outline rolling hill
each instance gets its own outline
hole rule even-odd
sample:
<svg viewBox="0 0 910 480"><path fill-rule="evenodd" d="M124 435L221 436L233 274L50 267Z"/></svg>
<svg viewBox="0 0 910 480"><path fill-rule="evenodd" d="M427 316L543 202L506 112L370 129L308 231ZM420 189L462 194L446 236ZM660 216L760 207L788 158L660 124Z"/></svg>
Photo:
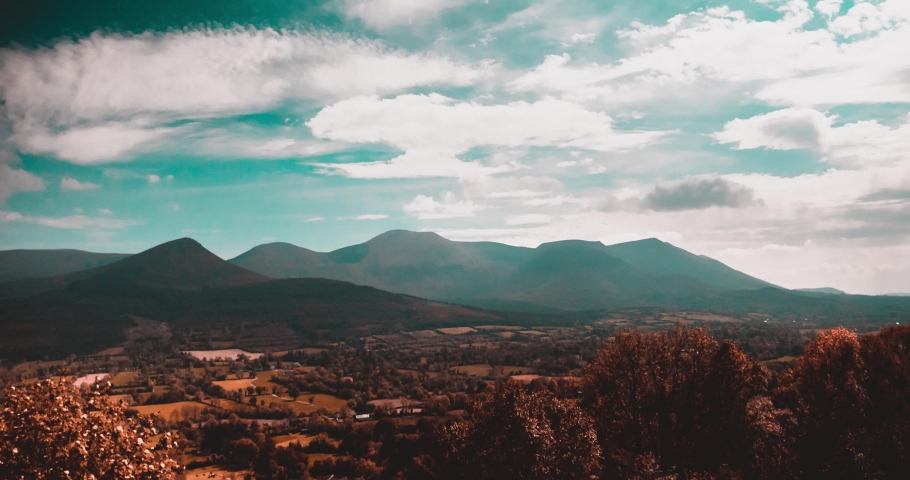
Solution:
<svg viewBox="0 0 910 480"><path fill-rule="evenodd" d="M283 243L261 245L231 260L236 265L276 278L329 278L427 298L487 307L531 310L552 309L579 310L648 303L655 300L720 291L767 288L774 286L730 268L712 259L696 255L655 239L605 246L599 242L565 241L544 244L536 248L515 247L491 242L454 242L429 232L411 232L398 230L382 234L365 243L325 253L320 253Z"/></svg>
<svg viewBox="0 0 910 480"><path fill-rule="evenodd" d="M96 253L70 249L52 250L21 250L14 250L0 251L0 282L5 282L35 278L56 277L107 265L127 257L125 254Z"/></svg>
<svg viewBox="0 0 910 480"><path fill-rule="evenodd" d="M30 358L92 352L122 342L125 330L135 325L135 318L165 322L173 328L180 329L201 325L282 324L298 333L342 329L347 333L364 326L379 326L386 329L414 325L456 323L467 320L500 322L505 315L454 305L448 305L343 282L321 279L272 279L226 262L189 238L166 243L106 266L73 274L55 283L53 288L37 294L0 301L0 358Z"/></svg>

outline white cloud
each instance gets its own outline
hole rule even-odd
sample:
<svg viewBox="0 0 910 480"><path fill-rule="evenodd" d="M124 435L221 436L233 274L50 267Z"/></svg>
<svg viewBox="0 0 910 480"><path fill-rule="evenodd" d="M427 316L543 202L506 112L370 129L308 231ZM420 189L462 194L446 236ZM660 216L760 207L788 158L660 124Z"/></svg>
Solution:
<svg viewBox="0 0 910 480"><path fill-rule="evenodd" d="M98 214L103 215L111 215L113 214L112 210L105 208L100 208L102 209L98 209Z"/></svg>
<svg viewBox="0 0 910 480"><path fill-rule="evenodd" d="M381 214L362 214L357 216L347 217L353 220L379 220L389 218L389 215Z"/></svg>
<svg viewBox="0 0 910 480"><path fill-rule="evenodd" d="M55 217L23 215L18 212L0 210L0 222L18 222L27 223L49 227L63 229L89 229L112 230L120 230L139 223L133 220L92 217L88 217L84 215L79 215L63 217Z"/></svg>
<svg viewBox="0 0 910 480"><path fill-rule="evenodd" d="M324 217L318 216L314 216L316 217L311 217L306 220L306 222L315 222L324 221L325 219Z"/></svg>
<svg viewBox="0 0 910 480"><path fill-rule="evenodd" d="M421 219L441 219L446 218L469 217L474 216L475 212L486 207L475 204L469 200L458 200L453 192L445 192L438 201L431 197L424 195L418 195L410 202L403 206L403 211L409 215Z"/></svg>
<svg viewBox="0 0 910 480"><path fill-rule="evenodd" d="M65 177L61 179L60 190L73 190L78 191L98 189L102 186L96 183L88 182L81 182L76 179Z"/></svg>
<svg viewBox="0 0 910 480"><path fill-rule="evenodd" d="M819 0L815 6L816 10L823 15L829 18L836 17L840 10L843 0Z"/></svg>
<svg viewBox="0 0 910 480"><path fill-rule="evenodd" d="M14 164L18 163L18 159L8 152L0 150L0 202L19 192L38 191L43 191L45 187L43 181L38 177L24 170L18 168L14 168L9 164Z"/></svg>
<svg viewBox="0 0 910 480"><path fill-rule="evenodd" d="M490 106L458 101L436 94L424 95L403 95L390 99L374 97L360 97L346 100L325 108L307 123L317 137L354 143L385 143L407 152L389 162L375 162L367 164L333 164L322 167L352 176L375 177L458 176L485 175L509 170L510 166L487 167L471 162L460 162L455 156L477 146L510 147L551 146L605 151L626 151L657 142L671 131L619 131L612 128L612 119L606 114L587 110L574 103L546 98L533 103L521 102Z"/></svg>
<svg viewBox="0 0 910 480"><path fill-rule="evenodd" d="M149 174L147 178L149 183L151 184L160 182L161 179L159 175L155 174Z"/></svg>
<svg viewBox="0 0 910 480"><path fill-rule="evenodd" d="M97 32L80 40L62 40L49 48L32 49L12 48L0 49L0 97L5 102L3 111L12 125L14 143L26 152L51 154L78 163L95 163L130 157L133 152L175 131L166 127L170 122L265 111L291 99L332 99L361 94L390 94L416 86L469 85L486 75L488 66L471 66L431 53L414 54L389 48L380 42L337 34L237 27L229 29L186 30L130 35Z"/></svg>
<svg viewBox="0 0 910 480"><path fill-rule="evenodd" d="M555 95L577 101L597 101L618 104L638 103L678 95L681 86L706 87L709 80L735 86L741 91L757 87L754 96L758 99L782 105L828 105L857 103L910 102L906 73L910 66L910 22L906 21L904 0L889 1L888 21L876 35L847 43L839 43L835 32L824 29L804 29L803 25L814 15L804 0L791 0L779 8L785 15L778 21L757 21L746 18L743 12L721 7L675 16L662 26L633 22L630 29L617 32L619 37L631 44L635 53L617 62L606 64L572 64L569 55L548 55L540 65L507 84L512 91ZM709 94L716 97L723 89L714 87Z"/></svg>
<svg viewBox="0 0 910 480"><path fill-rule="evenodd" d="M20 128L12 137L12 141L24 152L34 154L48 154L62 160L66 160L76 164L95 164L127 159L162 138L179 130L171 128L149 128L117 122L110 122L101 125L83 128L79 127L72 128L59 133L52 133L42 127Z"/></svg>
<svg viewBox="0 0 910 480"><path fill-rule="evenodd" d="M583 43L584 44L590 44L594 42L597 36L597 33L577 33L572 35L570 39L573 44Z"/></svg>
<svg viewBox="0 0 910 480"><path fill-rule="evenodd" d="M608 170L605 166L601 165L595 165L588 168L588 174L599 174L604 173Z"/></svg>
<svg viewBox="0 0 910 480"><path fill-rule="evenodd" d="M817 151L824 155L823 160L835 165L855 167L875 165L887 165L910 160L910 114L899 126L891 127L872 121L861 121L834 127L836 118L815 110L802 108L789 108L745 119L735 119L727 123L722 130L712 136L721 143L735 144L734 148L741 149L765 148L779 150L806 149Z"/></svg>
<svg viewBox="0 0 910 480"><path fill-rule="evenodd" d="M451 177L464 178L481 177L511 170L511 166L487 167L476 161L461 161L451 152L432 149L414 149L387 161L352 163L337 163L333 164L317 163L318 173L342 175L355 178L369 178L378 179L401 178L436 177Z"/></svg>
<svg viewBox="0 0 910 480"><path fill-rule="evenodd" d="M549 215L539 214L522 214L520 215L516 215L510 216L505 219L505 224L508 225L545 224L551 222L551 218Z"/></svg>
<svg viewBox="0 0 910 480"><path fill-rule="evenodd" d="M557 163L557 167L569 167L586 165L590 165L593 163L593 159L589 158L585 158L580 160L575 160L561 161Z"/></svg>
<svg viewBox="0 0 910 480"><path fill-rule="evenodd" d="M848 37L873 32L888 28L892 28L910 20L910 5L904 0L887 0L878 4L863 2L856 2L846 14L838 17L829 22L829 29L833 32Z"/></svg>
<svg viewBox="0 0 910 480"><path fill-rule="evenodd" d="M382 29L405 24L420 22L438 15L444 11L471 3L477 0L346 0L343 5L344 11L348 16L360 18L366 24L372 27Z"/></svg>

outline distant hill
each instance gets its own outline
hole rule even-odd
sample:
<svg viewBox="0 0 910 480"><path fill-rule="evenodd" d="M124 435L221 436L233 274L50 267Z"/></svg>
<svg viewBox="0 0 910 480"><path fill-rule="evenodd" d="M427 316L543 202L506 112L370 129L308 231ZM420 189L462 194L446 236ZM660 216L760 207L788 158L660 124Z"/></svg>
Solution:
<svg viewBox="0 0 910 480"><path fill-rule="evenodd" d="M37 278L61 276L106 265L122 259L128 256L124 254L98 253L67 249L59 250L14 250L0 251L0 282Z"/></svg>
<svg viewBox="0 0 910 480"><path fill-rule="evenodd" d="M665 242L653 238L642 240L606 246L607 253L621 259L643 271L661 275L683 275L713 286L733 290L753 290L775 286L769 283L735 270L720 262L709 257L696 255Z"/></svg>
<svg viewBox="0 0 910 480"><path fill-rule="evenodd" d="M793 291L809 293L827 294L842 295L847 294L844 291L830 287L822 287L818 288L807 288L793 289Z"/></svg>
<svg viewBox="0 0 910 480"><path fill-rule="evenodd" d="M193 240L183 239L167 243L98 269L78 273L49 290L26 297L10 298L0 302L0 358L55 356L96 351L124 340L124 330L134 325L134 317L166 322L173 327L182 328L197 325L253 324L280 323L301 334L310 334L317 330L350 329L373 325L394 329L412 325L503 321L504 314L433 302L348 283L322 279L292 279L274 280L223 261Z"/></svg>
<svg viewBox="0 0 910 480"><path fill-rule="evenodd" d="M97 277L103 277L97 283L116 285L122 283L141 285L146 287L191 290L244 285L268 281L270 278L226 262L207 250L194 240L185 238L162 244L135 255L125 256L121 259L99 267L68 274L41 278L29 278L0 284L0 299L32 296L47 291L64 288L73 283Z"/></svg>
<svg viewBox="0 0 910 480"><path fill-rule="evenodd" d="M647 303L656 300L720 290L758 289L774 286L742 273L709 258L696 255L655 239L605 246L601 242L569 241L553 242L534 248L515 247L491 242L454 242L430 232L412 232L398 230L382 234L365 243L325 253L320 253L283 243L261 245L231 260L236 265L276 278L329 278L427 298L487 307L501 305L530 310L551 308L577 310Z"/></svg>

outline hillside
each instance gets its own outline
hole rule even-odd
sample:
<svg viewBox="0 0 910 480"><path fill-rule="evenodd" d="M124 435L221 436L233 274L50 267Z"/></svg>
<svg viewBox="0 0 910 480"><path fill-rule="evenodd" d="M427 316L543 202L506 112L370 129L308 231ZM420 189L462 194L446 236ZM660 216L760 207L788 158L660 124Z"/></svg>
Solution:
<svg viewBox="0 0 910 480"><path fill-rule="evenodd" d="M28 279L60 276L91 269L109 264L128 257L124 254L98 253L70 249L50 250L21 250L14 250L0 251L0 282L5 282Z"/></svg>
<svg viewBox="0 0 910 480"><path fill-rule="evenodd" d="M655 239L604 247L600 242L570 241L555 242L534 248L515 247L491 242L454 242L429 232L389 231L364 243L325 253L319 253L284 243L261 245L229 261L247 269L278 278L329 278L432 299L482 306L529 310L561 309L576 310L638 304L685 295L695 295L716 290L758 289L772 285L732 269L710 258L697 256Z"/></svg>
<svg viewBox="0 0 910 480"><path fill-rule="evenodd" d="M369 326L391 329L407 325L458 323L463 320L500 321L504 315L453 305L447 305L342 282L322 279L295 279L273 280L223 261L193 240L181 239L158 246L105 267L75 274L42 293L0 301L0 358L54 356L95 351L124 341L124 330L134 326L135 317L164 322L177 330L199 325L282 324L301 334L311 334L317 331L342 329L349 334L353 329Z"/></svg>
<svg viewBox="0 0 910 480"><path fill-rule="evenodd" d="M98 277L103 278L95 283L111 285L132 284L158 288L193 290L207 288L246 285L270 280L270 278L226 262L207 250L194 240L184 238L162 244L135 255L125 256L121 259L99 267L68 274L41 278L27 278L0 284L0 300L14 298L34 296L44 292L64 288L74 283Z"/></svg>

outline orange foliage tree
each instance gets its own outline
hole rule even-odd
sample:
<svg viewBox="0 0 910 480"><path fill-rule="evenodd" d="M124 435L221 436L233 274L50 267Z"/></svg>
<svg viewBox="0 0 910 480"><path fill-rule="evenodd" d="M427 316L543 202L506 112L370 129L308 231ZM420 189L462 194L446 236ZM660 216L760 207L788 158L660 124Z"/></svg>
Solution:
<svg viewBox="0 0 910 480"><path fill-rule="evenodd" d="M783 452L773 451L784 447L786 412L774 409L767 392L769 375L766 369L751 360L732 342L719 343L702 329L679 327L665 332L645 335L638 332L619 332L586 368L583 406L594 420L604 455L605 475L619 478L659 478L678 474L685 478L701 475L727 477L780 478L785 468L767 461Z"/></svg>
<svg viewBox="0 0 910 480"><path fill-rule="evenodd" d="M91 393L84 395L63 380L45 380L23 387L7 386L0 419L0 478L14 480L55 480L59 479L98 480L132 479L141 480L164 480L176 478L182 469L167 456L167 450L176 446L169 432L165 432L153 446L151 438L159 434L153 426L150 418L141 416L126 417L123 406L111 402L100 395L97 384Z"/></svg>
<svg viewBox="0 0 910 480"><path fill-rule="evenodd" d="M570 401L558 399L548 391L529 392L523 385L513 381L506 381L487 399L478 401L473 407L471 420L447 425L438 433L436 453L422 460L431 464L428 478L489 480L498 479L532 480L561 479L597 479L600 471L600 454L595 431L581 410Z"/></svg>

